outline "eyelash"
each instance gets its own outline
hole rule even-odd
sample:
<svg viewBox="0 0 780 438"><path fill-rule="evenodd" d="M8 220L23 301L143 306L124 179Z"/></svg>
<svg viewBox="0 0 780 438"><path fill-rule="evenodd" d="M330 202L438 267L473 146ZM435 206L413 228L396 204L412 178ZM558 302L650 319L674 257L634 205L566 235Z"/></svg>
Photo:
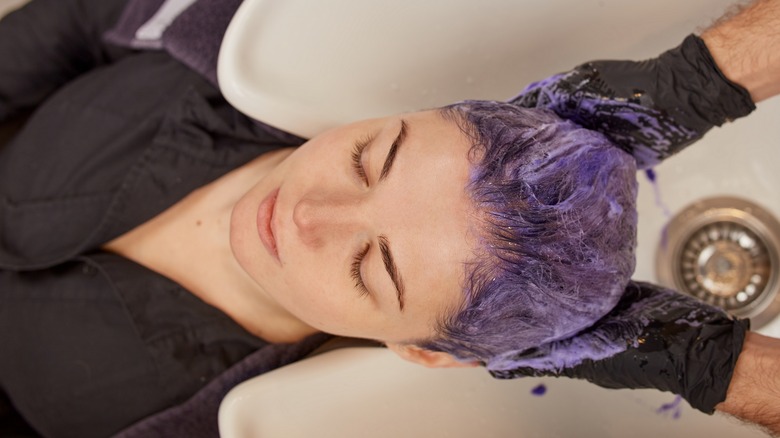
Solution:
<svg viewBox="0 0 780 438"><path fill-rule="evenodd" d="M352 161L352 165L354 169L357 174L366 185L368 185L368 179L364 168L362 162L362 155L364 150L371 141L373 137L369 136L366 136L356 141L353 149L351 155Z"/></svg>
<svg viewBox="0 0 780 438"><path fill-rule="evenodd" d="M365 170L362 163L362 155L365 149L372 140L372 135L366 135L356 141L351 154L352 167L363 182L367 185L369 184ZM368 243L363 249L353 256L350 272L351 277L354 282L356 287L360 292L360 296L364 297L368 296L369 292L363 281L360 270L362 262L371 247Z"/></svg>
<svg viewBox="0 0 780 438"><path fill-rule="evenodd" d="M351 266L351 276L354 282L355 282L355 286L359 289L361 297L368 296L369 292L362 279L360 270L361 264L364 258L368 252L371 246L368 243L365 248L353 256L353 260Z"/></svg>

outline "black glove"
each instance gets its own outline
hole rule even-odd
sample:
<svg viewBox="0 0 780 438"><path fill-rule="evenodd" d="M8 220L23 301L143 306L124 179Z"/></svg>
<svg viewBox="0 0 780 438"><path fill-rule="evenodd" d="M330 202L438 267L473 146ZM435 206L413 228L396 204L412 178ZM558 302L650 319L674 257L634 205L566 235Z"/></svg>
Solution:
<svg viewBox="0 0 780 438"><path fill-rule="evenodd" d="M656 58L640 62L626 61L594 61L579 66L569 72L556 75L531 85L509 102L525 107L550 109L560 116L584 127L607 135L612 141L635 157L639 168L649 168L699 139L713 126L747 115L755 108L747 90L727 79L718 68L703 41L695 35L689 35L679 47L668 51Z"/></svg>
<svg viewBox="0 0 780 438"><path fill-rule="evenodd" d="M703 303L692 297L648 283L630 282L616 307L593 326L570 338L554 342L506 358L503 362L512 368L490 371L494 377L504 379L526 376L548 376L584 379L606 388L653 388L681 395L693 407L705 413L713 413L716 405L724 400L750 321L733 319L720 309Z"/></svg>

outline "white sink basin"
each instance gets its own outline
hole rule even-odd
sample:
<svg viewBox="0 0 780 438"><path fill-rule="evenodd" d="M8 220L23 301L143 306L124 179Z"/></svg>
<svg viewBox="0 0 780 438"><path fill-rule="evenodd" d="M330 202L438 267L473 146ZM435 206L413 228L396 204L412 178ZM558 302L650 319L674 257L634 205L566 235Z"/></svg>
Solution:
<svg viewBox="0 0 780 438"><path fill-rule="evenodd" d="M780 160L780 126L777 122L777 117L780 112L780 99L776 98L757 105L758 109L748 117L714 130L709 133L699 142L656 168L658 188L662 202L673 216L691 203L708 197L726 195L736 196L753 202L765 208L776 218L780 218L780 173L775 169ZM634 277L641 280L657 281L655 270L655 252L660 240L663 226L667 221L663 208L657 204L652 185L644 175L639 175L640 186L638 206L639 218L637 265ZM776 319L755 331L780 338L780 318Z"/></svg>
<svg viewBox="0 0 780 438"><path fill-rule="evenodd" d="M22 6L31 0L2 0L0 3L0 19L8 13Z"/></svg>
<svg viewBox="0 0 780 438"><path fill-rule="evenodd" d="M482 369L429 369L405 362L386 349L374 348L345 348L304 360L243 383L228 394L220 408L220 431L222 438L247 438L270 437L299 438L324 437L354 438L445 437L453 438L496 437L527 438L613 437L654 438L661 437L758 438L766 435L722 415L708 416L692 409L683 401L678 408L663 410L663 405L674 403L674 395L650 390L606 390L582 381L548 378L531 378L506 381L493 379ZM533 395L540 385L547 389L544 395Z"/></svg>
<svg viewBox="0 0 780 438"><path fill-rule="evenodd" d="M507 99L518 92L528 83L592 59L643 59L679 44L686 34L705 26L722 13L732 0L640 0L418 1L369 2L353 0L323 2L246 0L227 35L220 60L219 81L228 99L241 110L271 124L305 136L357 119L444 104L466 98ZM722 415L706 416L682 403L679 408L659 413L658 408L675 400L673 395L649 390L605 390L583 382L560 379L493 380L484 370L430 370L404 363L382 348L347 348L311 358L245 382L227 396L220 414L220 427L224 438L271 437L553 437L757 437L766 435ZM663 201L673 215L692 201L714 195L736 195L759 203L780 218L780 173L775 169L780 161L779 99L761 104L752 116L709 133L704 140L655 169ZM655 251L666 219L645 176L640 174L638 267L634 278L655 281ZM780 338L780 320L774 321L758 331ZM531 392L540 384L546 385L547 393L538 397Z"/></svg>

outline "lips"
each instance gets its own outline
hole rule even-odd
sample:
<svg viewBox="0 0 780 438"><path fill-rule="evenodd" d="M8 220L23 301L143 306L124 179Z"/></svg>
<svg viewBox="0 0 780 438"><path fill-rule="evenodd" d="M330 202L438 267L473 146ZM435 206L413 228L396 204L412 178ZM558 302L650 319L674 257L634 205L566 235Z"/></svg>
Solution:
<svg viewBox="0 0 780 438"><path fill-rule="evenodd" d="M279 187L270 193L259 205L257 213L257 226L260 239L267 250L277 261L280 261L277 248L276 240L273 227L273 220Z"/></svg>

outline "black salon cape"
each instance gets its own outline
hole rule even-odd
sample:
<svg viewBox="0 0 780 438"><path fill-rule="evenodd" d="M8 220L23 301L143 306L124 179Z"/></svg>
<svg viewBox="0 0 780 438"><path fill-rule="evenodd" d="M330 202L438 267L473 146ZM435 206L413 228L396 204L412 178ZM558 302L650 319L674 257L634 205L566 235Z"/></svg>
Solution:
<svg viewBox="0 0 780 438"><path fill-rule="evenodd" d="M152 218L194 190L263 153L295 143L241 115L224 101L217 89L164 53L136 53L103 45L100 35L117 19L124 1L36 0L20 11L0 21L0 437L25 429L24 421L45 437L106 437L160 410L182 402L224 370L267 343L245 331L222 312L204 302L174 282L125 258L98 250L101 245Z"/></svg>

